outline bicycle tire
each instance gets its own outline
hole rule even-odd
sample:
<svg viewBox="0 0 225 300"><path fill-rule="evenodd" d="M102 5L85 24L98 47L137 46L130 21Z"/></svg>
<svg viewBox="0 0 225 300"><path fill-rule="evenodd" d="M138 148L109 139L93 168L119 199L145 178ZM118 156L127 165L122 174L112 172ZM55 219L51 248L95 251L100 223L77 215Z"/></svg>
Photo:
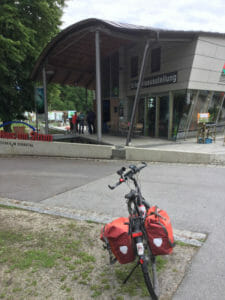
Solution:
<svg viewBox="0 0 225 300"><path fill-rule="evenodd" d="M156 267L156 262L155 258L151 253L151 251L149 247L148 243L144 238L145 248L145 254L143 262L141 265L142 270L146 286L152 299L153 300L158 300L159 292L158 280L157 276Z"/></svg>

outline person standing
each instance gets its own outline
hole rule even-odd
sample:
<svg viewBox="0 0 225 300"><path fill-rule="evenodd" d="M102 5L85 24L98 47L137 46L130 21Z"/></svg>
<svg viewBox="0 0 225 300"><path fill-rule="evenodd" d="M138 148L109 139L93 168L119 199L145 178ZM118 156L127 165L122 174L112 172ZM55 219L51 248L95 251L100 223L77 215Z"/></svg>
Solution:
<svg viewBox="0 0 225 300"><path fill-rule="evenodd" d="M85 114L84 116L83 112L79 112L81 113L78 115L79 122L78 126L79 124L78 131L80 135L81 133L84 134L84 126Z"/></svg>
<svg viewBox="0 0 225 300"><path fill-rule="evenodd" d="M77 130L76 131L77 121L77 113L76 111L72 118L73 129L73 133L75 134Z"/></svg>
<svg viewBox="0 0 225 300"><path fill-rule="evenodd" d="M95 112L91 111L89 111L87 115L87 120L89 133L91 134L95 133L95 119L96 117Z"/></svg>
<svg viewBox="0 0 225 300"><path fill-rule="evenodd" d="M64 110L63 115L63 121L62 119L63 123L63 127L64 126L66 125L67 117L68 117L66 112Z"/></svg>

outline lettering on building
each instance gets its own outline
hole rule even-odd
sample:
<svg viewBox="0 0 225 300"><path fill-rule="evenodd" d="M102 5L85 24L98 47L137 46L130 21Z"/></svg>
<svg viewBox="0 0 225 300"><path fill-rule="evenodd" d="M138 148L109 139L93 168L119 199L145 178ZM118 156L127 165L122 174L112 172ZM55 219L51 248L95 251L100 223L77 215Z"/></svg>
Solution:
<svg viewBox="0 0 225 300"><path fill-rule="evenodd" d="M11 132L0 131L0 138L9 139L29 140L40 141L46 141L50 142L53 141L53 136L49 134L39 134L35 132L31 132L30 135L26 133L18 134Z"/></svg>
<svg viewBox="0 0 225 300"><path fill-rule="evenodd" d="M177 82L177 71L173 71L175 72L166 73L155 76L149 77L144 79L142 83L142 88L150 88L148 87L163 85L168 84L172 84ZM130 82L130 89L137 89L138 82L137 80Z"/></svg>

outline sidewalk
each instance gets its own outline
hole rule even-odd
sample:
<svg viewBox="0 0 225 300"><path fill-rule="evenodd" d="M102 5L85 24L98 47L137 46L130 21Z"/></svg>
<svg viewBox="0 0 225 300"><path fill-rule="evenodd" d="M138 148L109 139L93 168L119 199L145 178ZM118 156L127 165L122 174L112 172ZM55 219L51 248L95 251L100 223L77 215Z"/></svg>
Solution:
<svg viewBox="0 0 225 300"><path fill-rule="evenodd" d="M208 144L198 144L195 138L190 138L186 140L171 141L171 140L139 136L133 138L128 146L126 146L126 136L102 135L100 144L96 135L91 135L86 132L83 134L72 134L64 132L59 133L58 127L51 127L55 132L53 135L53 142L50 143L41 141L0 139L0 155L19 155L57 157L61 157L91 159L105 159L109 160L114 159L121 159L129 161L163 162L168 163L201 164L212 164L225 165L225 152L224 137L218 134L215 142ZM63 130L62 126L59 130Z"/></svg>
<svg viewBox="0 0 225 300"><path fill-rule="evenodd" d="M224 136L218 134L216 141L209 144L201 144L197 143L196 138L181 139L176 141L167 140L167 139L154 138L142 136L134 137L128 147L125 146L126 142L126 137L118 136L114 136L109 134L105 135L102 135L101 143L104 145L114 146L112 158L117 159L136 160L140 161L143 160L155 162L182 163L218 164L225 164L225 153ZM82 135L77 134L77 135L60 134L54 135L54 141L63 141L63 139L74 139L74 142L91 143L97 143L97 135L90 135L86 133Z"/></svg>

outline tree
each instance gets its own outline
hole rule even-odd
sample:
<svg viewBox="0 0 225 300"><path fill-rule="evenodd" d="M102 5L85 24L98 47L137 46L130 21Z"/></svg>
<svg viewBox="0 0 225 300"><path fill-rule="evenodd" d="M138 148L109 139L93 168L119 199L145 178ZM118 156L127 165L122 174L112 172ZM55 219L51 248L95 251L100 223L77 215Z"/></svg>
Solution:
<svg viewBox="0 0 225 300"><path fill-rule="evenodd" d="M34 91L33 84L29 78L31 71L38 56L42 50L51 39L54 36L59 32L59 27L61 23L60 19L62 15L62 10L65 5L65 0L41 0L37 1L23 0L17 0L13 1L1 0L0 5L0 94L0 119L4 121L9 121L17 118L21 118L22 113L26 110L31 111L34 106Z"/></svg>
<svg viewBox="0 0 225 300"><path fill-rule="evenodd" d="M49 110L72 110L81 111L86 113L89 110L93 109L92 104L93 106L93 92L89 90L86 91L86 89L81 87L65 86L58 85L54 84L48 86L48 102Z"/></svg>

